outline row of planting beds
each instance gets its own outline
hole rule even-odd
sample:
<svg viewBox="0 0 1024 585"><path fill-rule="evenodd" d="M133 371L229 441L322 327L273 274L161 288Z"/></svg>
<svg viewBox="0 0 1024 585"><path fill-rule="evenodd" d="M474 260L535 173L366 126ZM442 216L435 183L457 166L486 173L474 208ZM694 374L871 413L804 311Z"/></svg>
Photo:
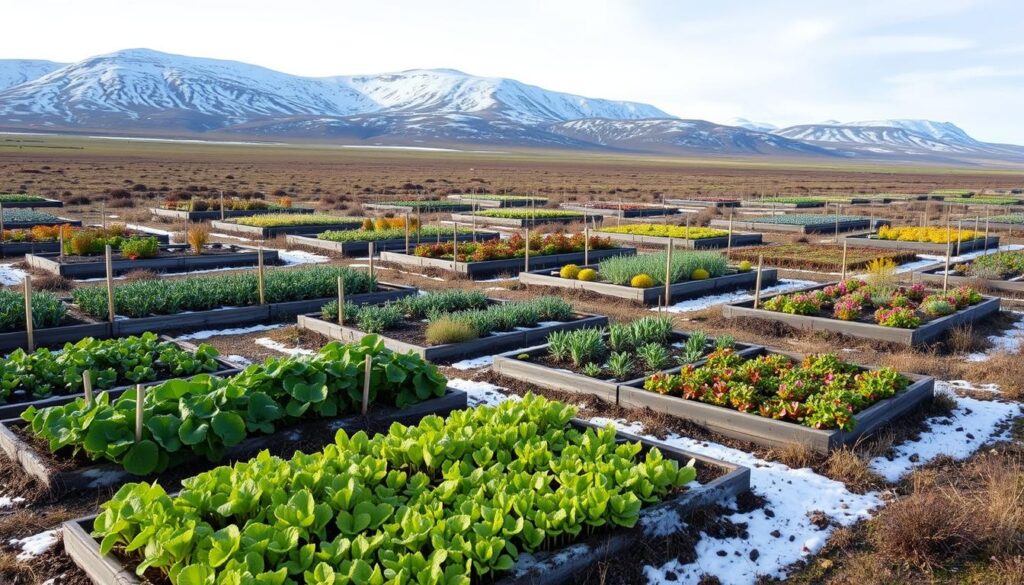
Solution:
<svg viewBox="0 0 1024 585"><path fill-rule="evenodd" d="M725 248L729 246L740 246L757 245L763 242L763 234L751 233L733 232L730 239L729 230L657 224L632 224L612 227L603 227L597 230L602 236L613 240L647 246L667 246L671 243L674 247L692 249L715 248Z"/></svg>
<svg viewBox="0 0 1024 585"><path fill-rule="evenodd" d="M362 209L369 210L402 213L414 213L418 211L425 213L472 211L476 206L473 202L465 201L439 200L397 200L378 203L362 203Z"/></svg>
<svg viewBox="0 0 1024 585"><path fill-rule="evenodd" d="M29 406L19 418L0 423L0 448L28 474L50 489L57 492L119 484L132 478L157 475L180 466L208 467L210 463L243 459L273 445L275 437L300 434L312 445L324 445L333 435L330 428L366 429L370 417L377 427L399 420L417 421L426 414L444 414L466 406L466 394L447 388L447 383L436 367L416 356L388 351L379 338L369 337L357 344L328 343L317 354L271 358L226 377L203 374L187 379L175 379L144 389L141 430L136 424L138 395L133 386L115 398L102 391L90 401L82 397L65 404L38 409ZM365 361L371 362L369 392L364 396ZM364 400L374 410L369 417L359 416Z"/></svg>
<svg viewBox="0 0 1024 585"><path fill-rule="evenodd" d="M0 193L0 205L4 208L52 208L63 207L63 201L51 199L36 195L21 194L13 193Z"/></svg>
<svg viewBox="0 0 1024 585"><path fill-rule="evenodd" d="M882 226L876 234L846 236L846 240L852 245L901 250L910 250L942 254L951 252L956 255L966 252L999 248L999 236L987 236L983 232L936 227L896 227Z"/></svg>
<svg viewBox="0 0 1024 585"><path fill-rule="evenodd" d="M683 251L674 253L667 271L667 253L661 253L607 258L595 264L579 266L572 264L556 268L535 270L519 273L520 283L587 291L649 305L699 297L715 293L755 288L757 274L748 261L736 266L730 266L723 255L713 252ZM761 271L761 286L769 286L777 283L777 270L770 268ZM665 299L666 272L670 280L668 289L669 299Z"/></svg>
<svg viewBox="0 0 1024 585"><path fill-rule="evenodd" d="M602 202L588 202L584 203L560 203L560 209L590 213L599 213L605 216L628 218L674 215L679 214L680 210L674 207L630 203Z"/></svg>
<svg viewBox="0 0 1024 585"><path fill-rule="evenodd" d="M377 304L417 293L414 288L377 282L365 272L342 267L315 266L267 272L265 279L265 304L259 304L258 277L252 273L194 277L183 280L149 280L117 284L113 287L116 318L112 323L108 319L108 300L105 286L80 287L73 290L71 299L80 318L73 317L68 306L53 294L46 292L33 292L34 339L37 346L52 347L87 337L106 338L140 334L147 331L166 332L198 327L215 328L261 323L320 310L323 305L337 297L337 278L343 277L348 301L357 304ZM26 346L24 295L10 290L0 290L0 352Z"/></svg>
<svg viewBox="0 0 1024 585"><path fill-rule="evenodd" d="M732 220L732 227L736 229L758 231L791 232L804 234L833 232L837 230L841 232L867 229L872 226L870 218L858 216L819 214L789 214L785 215L752 217L745 220ZM729 220L721 219L713 219L710 223L711 228L728 228L730 224ZM883 220L875 220L877 225L888 223Z"/></svg>
<svg viewBox="0 0 1024 585"><path fill-rule="evenodd" d="M468 214L458 213L452 213L451 220L457 223L468 224L476 223L486 225L517 228L522 228L540 224L567 224L576 223L601 224L604 216L577 211L544 209L521 209L491 209L473 212Z"/></svg>
<svg viewBox="0 0 1024 585"><path fill-rule="evenodd" d="M314 237L290 235L285 238L288 245L298 245L316 248L344 256L364 256L369 253L369 243L373 244L375 253L386 251L406 250L406 233L403 227L371 230L359 229L325 231ZM488 231L474 231L468 228L438 227L429 226L410 230L408 244L414 248L425 243L448 243L453 241L456 228L460 242L464 242L496 240L500 238L500 234Z"/></svg>
<svg viewBox="0 0 1024 585"><path fill-rule="evenodd" d="M673 199L665 199L665 204L683 207L700 207L723 208L740 207L741 201L739 198L725 197L705 197L703 198Z"/></svg>
<svg viewBox="0 0 1024 585"><path fill-rule="evenodd" d="M514 195L482 194L455 194L453 195L447 195L448 199L468 202L482 208L501 207L518 207L543 206L547 204L548 200L546 197Z"/></svg>
<svg viewBox="0 0 1024 585"><path fill-rule="evenodd" d="M286 234L316 234L324 231L352 229L363 225L364 218L342 217L316 213L302 214L298 213L288 214L269 213L265 214L215 221L211 222L211 227L216 230L240 236L258 239L267 239Z"/></svg>
<svg viewBox="0 0 1024 585"><path fill-rule="evenodd" d="M922 282L909 287L875 284L853 279L836 284L813 286L791 293L773 295L763 298L759 308L754 308L754 301L746 301L723 306L723 316L732 319L756 318L780 322L798 329L830 331L857 337L914 346L934 340L958 325L974 322L999 311L999 298L984 297L971 288L963 287L946 292L928 290Z"/></svg>
<svg viewBox="0 0 1024 585"><path fill-rule="evenodd" d="M256 248L217 244L203 246L201 253L196 254L193 247L185 244L160 246L156 237L147 236L137 239L133 238L125 241L112 256L111 267L113 275L120 275L139 270L145 270L161 273L178 273L229 268L248 268L258 265L259 252ZM26 254L25 259L30 268L74 279L85 279L102 278L107 275L105 257L95 255L62 255L58 253ZM263 262L268 265L279 264L279 250L267 249L263 251Z"/></svg>
<svg viewBox="0 0 1024 585"><path fill-rule="evenodd" d="M98 244L101 249L98 253L102 253L102 247L109 243L117 249L124 240L131 239L154 238L159 245L167 245L170 237L166 234L154 234L130 229L122 224L115 224L106 228L78 228L67 225L37 226L28 229L4 230L3 238L0 242L0 256L19 256L32 253L60 253L60 239L62 230L66 253L92 253Z"/></svg>
<svg viewBox="0 0 1024 585"><path fill-rule="evenodd" d="M309 208L291 207L290 202L272 203L259 199L244 199L232 198L223 200L223 210L221 199L194 199L187 201L166 201L162 207L150 208L151 214L157 217L182 221L194 221L215 220L223 218L245 217L266 214L311 214L315 211Z"/></svg>
<svg viewBox="0 0 1024 585"><path fill-rule="evenodd" d="M160 485L130 484L123 487L96 517L65 524L65 548L97 584L141 583L133 574L148 573L176 585L207 582L259 583L305 572L305 583L381 583L387 577L398 583L466 583L484 581L501 585L565 583L576 572L634 549L659 533L659 517L683 517L749 490L749 470L574 419L575 408L528 394L524 399L450 414L446 422L433 418L412 427L394 427L375 437L341 434L321 452L286 459L267 457L216 469L185 481L182 493L170 496ZM239 503L219 513L201 502L231 497ZM188 564L206 550L217 562ZM237 487L258 482L264 489L239 494ZM325 554L349 543L354 553ZM324 480L304 483L297 478L314 475ZM462 469L461 473L439 475L438 469ZM244 541L269 543L268 547L241 545ZM554 510L580 510L572 514L555 514ZM303 549L324 554L298 556ZM169 550L159 543L181 542ZM322 528L330 524L334 539ZM594 474L607 478L597 485ZM494 490L477 489L482 483Z"/></svg>
<svg viewBox="0 0 1024 585"><path fill-rule="evenodd" d="M382 261L395 263L403 266L452 272L472 279L485 278L508 274L515 276L525 269L526 239L518 232L506 239L475 243L459 241L456 257L453 243L423 244L417 247L412 255L393 252L384 252L379 256ZM560 267L567 264L582 263L584 258L585 238L583 233L569 234L531 234L529 246L530 252L529 265L531 269L538 268ZM613 256L636 254L636 248L617 247L606 238L591 235L589 241L589 259L597 260Z"/></svg>
<svg viewBox="0 0 1024 585"><path fill-rule="evenodd" d="M1016 230L1024 227L1024 214L1006 214L986 218L986 224L990 229L1005 230Z"/></svg>
<svg viewBox="0 0 1024 585"><path fill-rule="evenodd" d="M30 229L36 226L55 226L60 225L79 226L83 225L81 221L57 216L50 213L28 209L20 208L10 209L4 208L0 216L3 220L2 226L3 230Z"/></svg>
<svg viewBox="0 0 1024 585"><path fill-rule="evenodd" d="M339 323L337 302L325 305L319 314L299 315L298 327L341 341L358 341L369 335L383 335L385 346L394 351L414 353L434 362L471 358L535 344L546 337L550 332L600 326L607 323L606 317L576 312L568 302L555 297L544 297L518 302L489 299L482 292L454 290L411 296L380 306L359 307L346 303L344 310L344 324Z"/></svg>
<svg viewBox="0 0 1024 585"><path fill-rule="evenodd" d="M940 285L944 282L955 287L975 285L980 282L985 289L1011 293L1024 293L1024 252L1014 251L1005 251L985 255L963 262L959 262L951 266L948 275L945 274L945 263L937 263L914 273L915 278L933 285Z"/></svg>
<svg viewBox="0 0 1024 585"><path fill-rule="evenodd" d="M843 267L843 247L834 245L787 242L769 244L765 246L736 248L731 251L730 259L734 261L745 261L756 263L760 257L775 267L824 272L840 272ZM875 261L890 261L896 265L912 262L917 259L916 253L908 250L887 250L872 248L851 246L846 249L846 270L866 269Z"/></svg>
<svg viewBox="0 0 1024 585"><path fill-rule="evenodd" d="M604 333L581 331L564 334L579 339L561 339L553 334L548 344L518 352L510 352L494 357L494 368L498 373L536 385L566 392L596 396L605 401L632 408L647 408L687 420L723 435L771 447L799 444L826 453L843 445L849 445L932 399L934 380L928 377L898 373L890 369L868 369L846 363L829 354L805 356L711 340L699 333L672 332L686 351L675 368L666 368L663 363L647 364L646 351L622 341L630 336L613 330ZM619 373L623 362L641 362L641 369Z"/></svg>

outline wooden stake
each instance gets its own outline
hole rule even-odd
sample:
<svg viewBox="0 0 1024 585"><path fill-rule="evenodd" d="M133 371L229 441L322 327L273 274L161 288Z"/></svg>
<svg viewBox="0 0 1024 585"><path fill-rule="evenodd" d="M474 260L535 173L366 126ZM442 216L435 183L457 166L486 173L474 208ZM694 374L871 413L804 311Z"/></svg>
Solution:
<svg viewBox="0 0 1024 585"><path fill-rule="evenodd" d="M684 238L685 240L689 240L690 215L688 214L687 214L685 222L684 234Z"/></svg>
<svg viewBox="0 0 1024 585"><path fill-rule="evenodd" d="M760 297L762 282L763 255L759 255L757 269L755 285L754 304L753 308L755 309L759 308L760 302Z"/></svg>
<svg viewBox="0 0 1024 585"><path fill-rule="evenodd" d="M32 289L30 277L26 274L23 281L24 285L24 305L26 326L27 348L29 352L33 352L35 348L34 337L34 326L32 300Z"/></svg>
<svg viewBox="0 0 1024 585"><path fill-rule="evenodd" d="M62 225L59 229L58 237L59 243L59 257L62 261L65 255L64 246L64 226Z"/></svg>
<svg viewBox="0 0 1024 585"><path fill-rule="evenodd" d="M473 241L475 244L477 241L477 236L476 232L477 226L477 204L474 200L473 207L473 213L471 214L472 220L472 224L471 226ZM457 222L456 224L456 230L457 228Z"/></svg>
<svg viewBox="0 0 1024 585"><path fill-rule="evenodd" d="M370 241L372 242L368 242L368 268L369 275L372 279L375 273L374 264L375 246L375 242Z"/></svg>
<svg viewBox="0 0 1024 585"><path fill-rule="evenodd" d="M421 216L421 211L418 206L416 209L416 218L417 224L416 233L416 237L417 247L420 243L422 225Z"/></svg>
<svg viewBox="0 0 1024 585"><path fill-rule="evenodd" d="M952 242L951 241L947 243L947 254L945 260L945 267L943 277L943 290L945 293L948 289L948 283Z"/></svg>
<svg viewBox="0 0 1024 585"><path fill-rule="evenodd" d="M961 217L958 221L958 230L957 245L957 249L956 253L958 256L961 254L962 232L963 219Z"/></svg>
<svg viewBox="0 0 1024 585"><path fill-rule="evenodd" d="M589 265L589 228L585 227L584 230L584 265Z"/></svg>
<svg viewBox="0 0 1024 585"><path fill-rule="evenodd" d="M93 400L93 390L92 385L91 374L90 370L86 369L82 375L83 380L84 396L87 404L91 404Z"/></svg>
<svg viewBox="0 0 1024 585"><path fill-rule="evenodd" d="M405 253L408 254L410 253L410 215L408 211L405 214Z"/></svg>
<svg viewBox="0 0 1024 585"><path fill-rule="evenodd" d="M835 225L835 241L838 242L839 240L839 233L840 211L841 207L837 202L836 206Z"/></svg>
<svg viewBox="0 0 1024 585"><path fill-rule="evenodd" d="M664 284L664 302L666 309L669 304L670 300L671 276L672 259L674 244L673 239L670 236L667 248Z"/></svg>
<svg viewBox="0 0 1024 585"><path fill-rule="evenodd" d="M112 252L111 245L105 245L105 259L106 283L108 302L108 318L112 324L115 320L115 306L113 288Z"/></svg>
<svg viewBox="0 0 1024 585"><path fill-rule="evenodd" d="M337 281L337 292L338 314L338 323L340 326L344 326L344 305L345 301L344 280L342 276L338 276Z"/></svg>
<svg viewBox="0 0 1024 585"><path fill-rule="evenodd" d="M102 227L105 232L107 225L106 221L105 204L105 199L101 199L100 203L101 207L101 217Z"/></svg>
<svg viewBox="0 0 1024 585"><path fill-rule="evenodd" d="M4 204L0 203L0 242L4 241L3 240L4 226L3 205Z"/></svg>
<svg viewBox="0 0 1024 585"><path fill-rule="evenodd" d="M220 217L221 221L225 221L225 208L223 191L222 190L219 192L220 198Z"/></svg>
<svg viewBox="0 0 1024 585"><path fill-rule="evenodd" d="M990 238L990 220L987 216L985 226L985 239L983 245L983 250L984 254L982 255L987 255L989 236Z"/></svg>
<svg viewBox="0 0 1024 585"><path fill-rule="evenodd" d="M530 229L528 226L525 230L525 240L524 271L529 273L530 247Z"/></svg>
<svg viewBox="0 0 1024 585"><path fill-rule="evenodd" d="M135 441L138 442L142 440L143 416L143 410L145 395L145 388L140 384L136 384L136 411L135 416Z"/></svg>
<svg viewBox="0 0 1024 585"><path fill-rule="evenodd" d="M726 254L727 259L731 259L731 252L733 232L733 213L731 209L730 212L728 223L727 253Z"/></svg>
<svg viewBox="0 0 1024 585"><path fill-rule="evenodd" d="M259 305L265 305L265 284L264 280L265 276L264 257L262 245L258 247L258 285Z"/></svg>
<svg viewBox="0 0 1024 585"><path fill-rule="evenodd" d="M364 379L362 397L361 414L365 416L368 409L370 384L371 384L372 364L372 355L367 355L365 359L364 375Z"/></svg>
<svg viewBox="0 0 1024 585"><path fill-rule="evenodd" d="M843 246L842 262L841 271L841 281L846 281L847 263L848 241L844 239Z"/></svg>
<svg viewBox="0 0 1024 585"><path fill-rule="evenodd" d="M617 226L621 225L622 220L623 216L623 203L621 197L619 200L619 213L616 219L616 224Z"/></svg>

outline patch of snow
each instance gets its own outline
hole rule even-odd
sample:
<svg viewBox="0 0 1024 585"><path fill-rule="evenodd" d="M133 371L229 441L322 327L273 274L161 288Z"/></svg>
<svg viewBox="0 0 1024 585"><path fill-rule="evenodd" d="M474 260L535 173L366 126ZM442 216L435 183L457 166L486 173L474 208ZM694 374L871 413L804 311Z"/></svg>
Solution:
<svg viewBox="0 0 1024 585"><path fill-rule="evenodd" d="M190 333L180 336L174 339L181 341L202 340L220 336L243 335L251 333L268 331L281 328L287 326L284 324L273 324L269 325L256 325L238 328L230 328L214 330L206 330Z"/></svg>
<svg viewBox="0 0 1024 585"><path fill-rule="evenodd" d="M994 355L998 353L1017 353L1021 348L1022 337L1024 337L1024 313L1017 311L1010 312L1018 316L1018 319L1011 328L1005 331L1000 335L989 336L988 340L993 346L984 352L977 352L969 354L966 359L970 362L978 362L987 361Z"/></svg>
<svg viewBox="0 0 1024 585"><path fill-rule="evenodd" d="M1024 250L1024 245L1010 244L987 250L978 251L950 257L950 264L958 263L977 258L984 255L992 254L998 251L1005 251ZM936 255L918 254L919 258L928 259L935 261L945 262L946 255Z"/></svg>
<svg viewBox="0 0 1024 585"><path fill-rule="evenodd" d="M279 257L286 265L290 266L306 264L323 263L330 261L329 257L324 256L303 251L292 251L280 250L278 253Z"/></svg>
<svg viewBox="0 0 1024 585"><path fill-rule="evenodd" d="M955 394L954 388L980 390L992 393L992 387L976 388L960 380L955 385L937 381L935 391L955 398L957 406L948 417L943 416L929 419L930 429L915 440L907 441L895 447L892 457L875 457L869 464L872 469L890 482L895 482L916 468L926 464L941 455L946 455L956 460L966 459L987 441L1004 438L1005 433L995 430L999 424L1022 413L1020 404L995 400L980 400Z"/></svg>
<svg viewBox="0 0 1024 585"><path fill-rule="evenodd" d="M520 397L513 395L507 395L500 391L505 389L504 388L485 382L460 379L451 379L447 382L449 387L463 391L467 394L467 402L469 407L474 407L484 405L495 405L508 400L518 400Z"/></svg>
<svg viewBox="0 0 1024 585"><path fill-rule="evenodd" d="M46 531L21 539L10 539L9 544L14 547L19 548L23 551L17 555L16 560L25 561L44 553L57 543L58 539L58 531L54 529Z"/></svg>
<svg viewBox="0 0 1024 585"><path fill-rule="evenodd" d="M290 356L301 355L311 355L315 353L313 351L297 347L290 347L269 338L263 337L262 338L258 338L253 342L256 344Z"/></svg>
<svg viewBox="0 0 1024 585"><path fill-rule="evenodd" d="M246 367L254 363L246 357L232 354L225 357L224 359L228 361L243 367Z"/></svg>
<svg viewBox="0 0 1024 585"><path fill-rule="evenodd" d="M25 501L25 498L21 497L0 496L0 508L6 508L11 507L14 505Z"/></svg>
<svg viewBox="0 0 1024 585"><path fill-rule="evenodd" d="M8 286L21 284L26 276L26 272L17 268L16 269L12 263L8 263L4 264L0 264L0 285L4 285Z"/></svg>
<svg viewBox="0 0 1024 585"><path fill-rule="evenodd" d="M483 368L492 365L493 361L493 356L484 356L476 358L463 360L451 364L451 367L460 370L469 370Z"/></svg>
<svg viewBox="0 0 1024 585"><path fill-rule="evenodd" d="M159 229L142 225L134 224L126 224L126 227L131 230L140 232L167 236L170 238L173 234L172 232Z"/></svg>
<svg viewBox="0 0 1024 585"><path fill-rule="evenodd" d="M233 235L220 233L211 233L210 236L224 238L232 239L236 240L249 242L254 241L250 238Z"/></svg>
<svg viewBox="0 0 1024 585"><path fill-rule="evenodd" d="M744 289L729 293L706 296L677 303L668 307L667 312L678 313L699 311L720 304L748 301L753 299L753 295L749 293ZM778 293L786 292L814 285L819 283L811 281L780 279L780 284L762 289L762 296ZM657 311L657 308L652 308L651 311Z"/></svg>

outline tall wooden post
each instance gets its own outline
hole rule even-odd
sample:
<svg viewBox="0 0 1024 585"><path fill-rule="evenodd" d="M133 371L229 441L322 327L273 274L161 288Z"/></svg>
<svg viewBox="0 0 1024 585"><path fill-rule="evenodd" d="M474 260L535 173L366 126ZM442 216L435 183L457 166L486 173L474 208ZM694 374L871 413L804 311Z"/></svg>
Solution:
<svg viewBox="0 0 1024 585"><path fill-rule="evenodd" d="M525 230L525 243L524 266L524 271L529 273L530 247L530 229L528 226Z"/></svg>
<svg viewBox="0 0 1024 585"><path fill-rule="evenodd" d="M65 255L64 244L64 233L65 229L63 225L60 225L58 231L59 256L62 261Z"/></svg>
<svg viewBox="0 0 1024 585"><path fill-rule="evenodd" d="M410 253L410 214L406 210L404 222L405 232L405 253L408 254Z"/></svg>
<svg viewBox="0 0 1024 585"><path fill-rule="evenodd" d="M368 409L370 384L371 384L372 366L372 356L368 354L365 359L364 372L364 379L362 397L361 414L365 416Z"/></svg>
<svg viewBox="0 0 1024 585"><path fill-rule="evenodd" d="M83 382L84 397L87 404L91 404L93 400L93 390L92 385L91 374L90 370L86 369L82 374Z"/></svg>
<svg viewBox="0 0 1024 585"><path fill-rule="evenodd" d="M142 439L143 417L145 394L145 388L140 384L136 384L136 401L135 424L135 441L139 443Z"/></svg>
<svg viewBox="0 0 1024 585"><path fill-rule="evenodd" d="M985 227L984 243L983 244L984 248L983 249L984 255L987 255L988 245L990 234L990 220L987 216L986 220Z"/></svg>
<svg viewBox="0 0 1024 585"><path fill-rule="evenodd" d="M943 290L945 293L948 289L948 282L950 266L950 259L951 253L952 243L950 240L947 244L947 252L945 262L943 277Z"/></svg>
<svg viewBox="0 0 1024 585"><path fill-rule="evenodd" d="M374 266L375 242L370 241L368 244L368 268L369 275L372 279L375 273Z"/></svg>
<svg viewBox="0 0 1024 585"><path fill-rule="evenodd" d="M843 245L843 249L841 271L841 281L846 281L847 266L848 240L844 240Z"/></svg>
<svg viewBox="0 0 1024 585"><path fill-rule="evenodd" d="M667 248L664 284L664 302L666 309L670 303L671 293L671 276L672 260L674 244L674 241L670 236Z"/></svg>
<svg viewBox="0 0 1024 585"><path fill-rule="evenodd" d="M262 245L258 247L258 285L259 305L265 305L265 271L263 247Z"/></svg>
<svg viewBox="0 0 1024 585"><path fill-rule="evenodd" d="M730 208L730 213L728 223L727 250L726 255L727 259L731 259L731 253L733 233L733 213Z"/></svg>
<svg viewBox="0 0 1024 585"><path fill-rule="evenodd" d="M337 281L337 292L338 314L338 323L340 326L344 326L344 311L345 301L344 280L343 276L338 276Z"/></svg>
<svg viewBox="0 0 1024 585"><path fill-rule="evenodd" d="M220 217L221 221L225 221L225 205L223 192L222 189L219 193L220 207Z"/></svg>
<svg viewBox="0 0 1024 585"><path fill-rule="evenodd" d="M34 351L35 347L34 338L34 327L31 280L30 276L26 274L23 281L24 285L24 305L26 328L27 348L30 353Z"/></svg>
<svg viewBox="0 0 1024 585"><path fill-rule="evenodd" d="M589 241L590 237L589 233L590 231L588 227L584 227L584 265L589 265L589 249L590 245Z"/></svg>
<svg viewBox="0 0 1024 585"><path fill-rule="evenodd" d="M115 319L115 307L113 287L112 253L111 245L105 245L105 259L106 283L108 302L108 316L110 323L114 323Z"/></svg>
<svg viewBox="0 0 1024 585"><path fill-rule="evenodd" d="M838 242L839 240L839 235L840 231L839 227L840 223L840 213L841 205L837 203L836 205L835 224L835 241Z"/></svg>
<svg viewBox="0 0 1024 585"><path fill-rule="evenodd" d="M472 219L472 223L471 227L473 242L476 243L477 241L477 235L476 231L477 227L477 214L476 216L478 210L476 201L474 201L473 206L473 212L471 215ZM457 222L454 228L457 229Z"/></svg>
<svg viewBox="0 0 1024 585"><path fill-rule="evenodd" d="M758 309L760 304L760 298L762 282L763 255L759 254L755 284L754 303L753 309Z"/></svg>
<svg viewBox="0 0 1024 585"><path fill-rule="evenodd" d="M4 238L3 239L4 227L4 218L3 205L4 204L0 203L0 242L3 242Z"/></svg>
<svg viewBox="0 0 1024 585"><path fill-rule="evenodd" d="M105 210L105 199L101 199L100 203L101 207L101 219L102 227L104 231L107 229L107 218Z"/></svg>
<svg viewBox="0 0 1024 585"><path fill-rule="evenodd" d="M963 220L961 217L958 221L958 228L957 247L957 252L956 250L957 257L961 255L962 236L962 232Z"/></svg>

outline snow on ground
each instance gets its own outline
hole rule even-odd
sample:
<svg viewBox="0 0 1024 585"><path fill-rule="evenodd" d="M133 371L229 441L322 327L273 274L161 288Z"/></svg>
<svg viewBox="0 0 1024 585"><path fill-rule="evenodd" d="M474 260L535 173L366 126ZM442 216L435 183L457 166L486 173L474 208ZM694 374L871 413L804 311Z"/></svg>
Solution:
<svg viewBox="0 0 1024 585"><path fill-rule="evenodd" d="M291 251L285 250L278 250L279 258L289 266L318 263L324 263L330 261L329 257L302 251L295 250Z"/></svg>
<svg viewBox="0 0 1024 585"><path fill-rule="evenodd" d="M753 299L753 295L746 290L741 290L730 293L706 296L677 303L668 307L667 312L678 313L700 311L719 304L748 301ZM761 292L762 296L790 291L817 284L816 282L799 280L780 279L779 284L771 287L763 288ZM658 311L654 307L651 311Z"/></svg>
<svg viewBox="0 0 1024 585"><path fill-rule="evenodd" d="M220 233L210 233L210 236L215 237L231 239L249 242L254 241L250 238L233 235Z"/></svg>
<svg viewBox="0 0 1024 585"><path fill-rule="evenodd" d="M9 544L14 547L20 548L22 552L17 555L17 560L24 561L44 553L57 543L58 539L58 530L50 530L21 539L10 539Z"/></svg>
<svg viewBox="0 0 1024 585"><path fill-rule="evenodd" d="M224 357L227 361L240 365L238 366L246 367L254 363L249 359L242 356L232 354Z"/></svg>
<svg viewBox="0 0 1024 585"><path fill-rule="evenodd" d="M962 262L999 251L1007 251L1020 250L1024 249L1024 245L1012 244L1001 246L997 249L993 248L986 250L968 253L957 256L950 256L950 264ZM945 262L946 255L936 255L918 254L919 258Z"/></svg>
<svg viewBox="0 0 1024 585"><path fill-rule="evenodd" d="M296 347L290 347L269 338L263 337L256 339L253 343L291 356L300 355L311 355L316 353L307 349Z"/></svg>
<svg viewBox="0 0 1024 585"><path fill-rule="evenodd" d="M259 325L237 328L231 328L212 330L205 330L186 334L175 338L180 341L203 340L218 336L237 335L241 335L278 329L287 326L283 324Z"/></svg>
<svg viewBox="0 0 1024 585"><path fill-rule="evenodd" d="M984 443L1005 438L1006 431L995 430L999 424L1022 413L1019 403L991 400L981 400L958 395L953 391L954 385L937 381L935 392L954 396L957 404L950 417L937 417L930 419L930 429L915 440L906 441L894 448L895 452L891 459L886 457L877 457L871 460L870 467L888 481L895 482L916 468L926 464L941 455L947 455L957 460L966 459ZM964 381L957 381L954 387L962 389L975 389ZM976 389L986 392L992 392L994 388L990 385Z"/></svg>
<svg viewBox="0 0 1024 585"><path fill-rule="evenodd" d="M25 501L25 498L21 497L0 496L0 509L11 507L14 505Z"/></svg>
<svg viewBox="0 0 1024 585"><path fill-rule="evenodd" d="M26 272L17 268L16 269L12 263L7 263L3 264L0 264L0 285L17 285L22 283L26 274Z"/></svg>
<svg viewBox="0 0 1024 585"><path fill-rule="evenodd" d="M173 232L163 230L156 228L135 224L126 224L126 227L131 230L140 232L167 236L170 238L173 234Z"/></svg>
<svg viewBox="0 0 1024 585"><path fill-rule="evenodd" d="M451 367L460 370L468 370L477 369L492 365L493 361L493 356L485 356L476 358L463 360L451 364Z"/></svg>
<svg viewBox="0 0 1024 585"><path fill-rule="evenodd" d="M480 382L461 379L450 379L448 382L448 387L461 390L467 394L467 401L469 407L492 405L498 404L507 400L518 400L519 396L503 394L504 388L485 382Z"/></svg>
<svg viewBox="0 0 1024 585"><path fill-rule="evenodd" d="M1003 332L999 335L989 336L988 340L993 346L984 352L976 352L968 355L966 359L971 362L977 362L988 361L994 354L1001 353L1014 353L1019 351L1021 347L1022 337L1024 337L1024 312L1016 311L1009 311L1019 318L1012 327Z"/></svg>

